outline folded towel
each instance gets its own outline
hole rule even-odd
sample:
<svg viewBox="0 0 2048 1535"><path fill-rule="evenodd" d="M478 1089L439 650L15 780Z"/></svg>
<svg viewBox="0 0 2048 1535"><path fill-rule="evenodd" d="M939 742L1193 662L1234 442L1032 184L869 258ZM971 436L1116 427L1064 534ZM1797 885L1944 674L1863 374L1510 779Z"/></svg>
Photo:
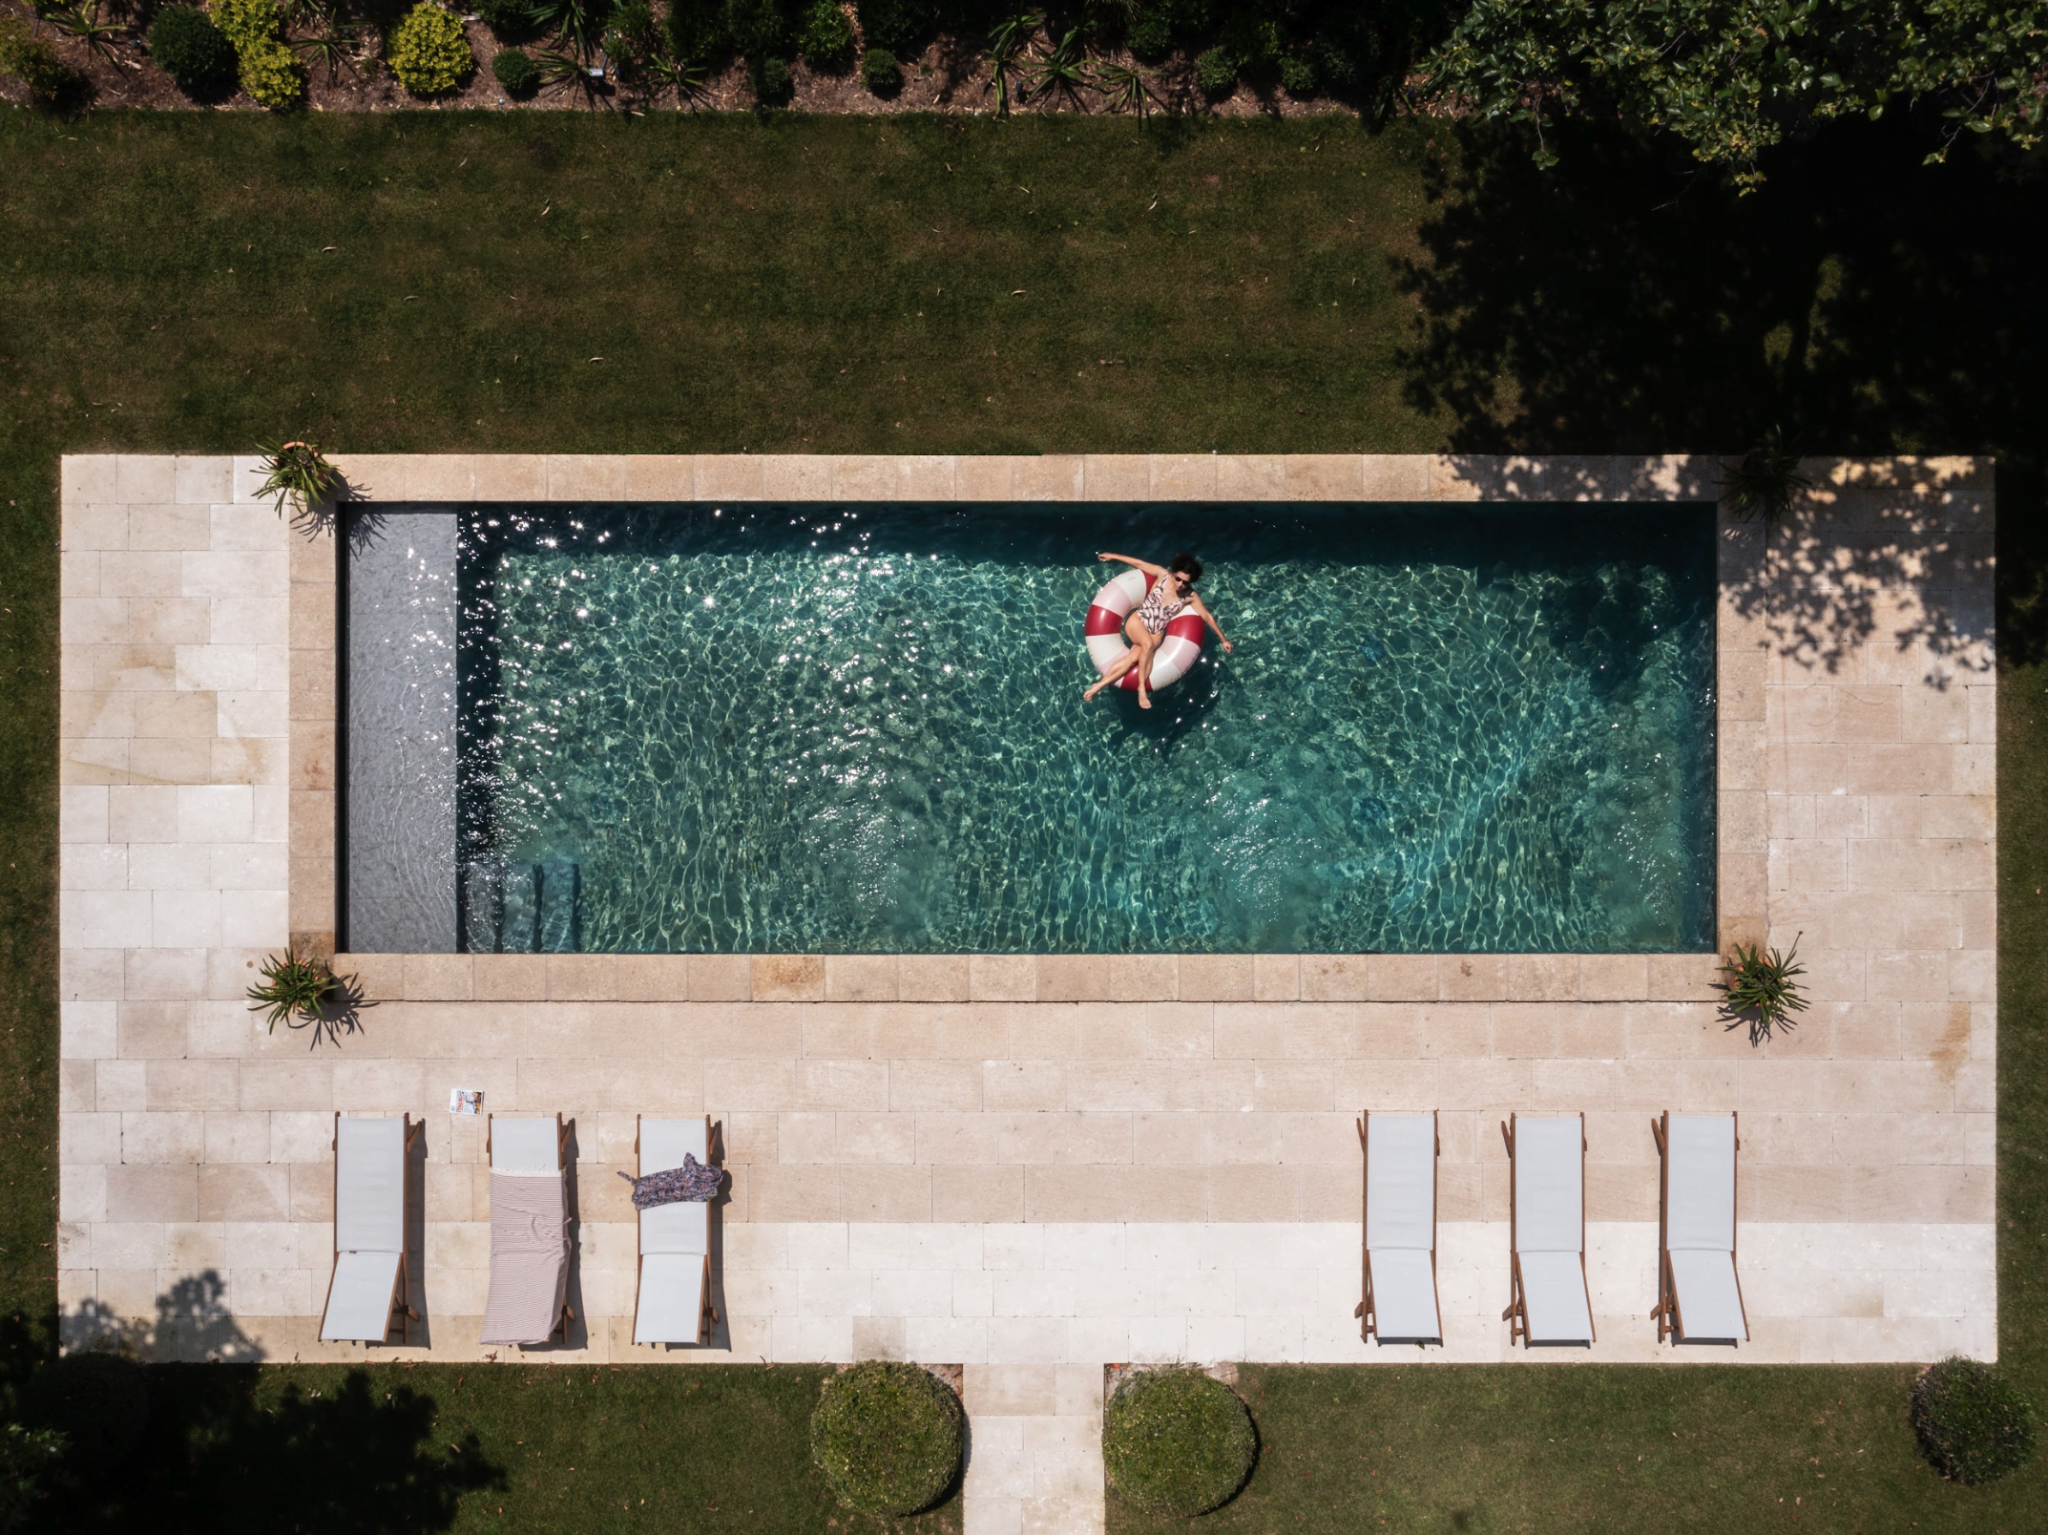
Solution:
<svg viewBox="0 0 2048 1535"><path fill-rule="evenodd" d="M564 1191L561 1178L491 1174L491 1243L489 1285L481 1342L537 1344L546 1342L559 1320L565 1298L569 1249Z"/></svg>
<svg viewBox="0 0 2048 1535"><path fill-rule="evenodd" d="M722 1170L700 1164L692 1154L685 1152L683 1166L636 1177L621 1170L618 1175L633 1184L632 1204L642 1210L676 1202L707 1202L717 1197L722 1185Z"/></svg>

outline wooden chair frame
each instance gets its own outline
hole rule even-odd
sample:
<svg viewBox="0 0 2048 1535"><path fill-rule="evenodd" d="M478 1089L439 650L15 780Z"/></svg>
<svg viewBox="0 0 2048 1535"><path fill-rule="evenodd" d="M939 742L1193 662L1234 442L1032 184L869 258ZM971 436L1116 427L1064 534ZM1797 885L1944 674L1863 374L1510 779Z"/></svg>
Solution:
<svg viewBox="0 0 2048 1535"><path fill-rule="evenodd" d="M555 1116L557 1128L557 1173L566 1180L567 1171L566 1148L575 1126L574 1119L565 1122L559 1110ZM576 1319L574 1310L565 1299L560 1316L547 1335L550 1340L559 1332L566 1347L568 1340L568 1328ZM494 1113L486 1113L486 1164L488 1170L492 1153L492 1134Z"/></svg>
<svg viewBox="0 0 2048 1535"><path fill-rule="evenodd" d="M1500 1317L1510 1322L1510 1347L1518 1335L1526 1348L1530 1346L1529 1327L1517 1240L1518 1226L1515 1166L1515 1129L1519 1115L1511 1113L1510 1120L1500 1124L1509 1157L1511 1301ZM1585 1267L1585 1155L1588 1148L1584 1128L1584 1115L1581 1111L1578 1116L1581 1132L1581 1223L1579 1249L1582 1282L1588 1294L1588 1320L1589 1342L1597 1342L1597 1327L1593 1319Z"/></svg>
<svg viewBox="0 0 2048 1535"><path fill-rule="evenodd" d="M1668 1244L1669 1210L1669 1128L1670 1110L1651 1121L1652 1134L1660 1156L1660 1202L1658 1268L1658 1300L1650 1315L1658 1326L1658 1343L1680 1340L1680 1315ZM1737 1158L1738 1173L1731 1199L1730 1255L1745 1332L1748 1328L1746 1306L1741 1287L1739 1257L1739 1111L1731 1111L1730 1116L1734 1126L1734 1148Z"/></svg>
<svg viewBox="0 0 2048 1535"><path fill-rule="evenodd" d="M394 1317L400 1329L402 1346L409 1344L409 1322L419 1319L419 1312L409 1304L409 1233L411 1210L411 1182L409 1161L414 1145L424 1128L424 1120L415 1124L408 1113L403 1118L403 1154L407 1160L402 1176L401 1240L393 1293L382 1342L387 1341ZM339 1212L339 1177L338 1134L341 1112L335 1111L330 1146L333 1153L331 1210ZM331 1222L332 1250L329 1285L321 1307L323 1319L331 1302L335 1274L339 1264L338 1223L337 1219Z"/></svg>
<svg viewBox="0 0 2048 1535"><path fill-rule="evenodd" d="M1365 1111L1355 1123L1361 1145L1364 1177L1362 1190L1361 1231L1363 1282L1363 1298L1353 1314L1361 1320L1361 1339L1378 1341L1378 1321L1375 1308L1369 1243L1370 1159L1368 1126L1372 1111ZM1438 1286L1436 1237L1441 1149L1439 1112L1432 1109L1432 1235L1430 1253L1432 1292L1436 1299L1440 1327L1442 1310Z"/></svg>
<svg viewBox="0 0 2048 1535"><path fill-rule="evenodd" d="M703 1297L696 1344L702 1346L709 1343L712 1328L720 1319L712 1303L712 1271L709 1251L703 1257ZM637 1321L639 1308L641 1279L645 1255L640 1249L641 1228L636 1209L636 1249L634 1315ZM712 1162L723 1149L717 1144L723 1122L714 1125L707 1115L705 1119L705 1138L707 1162ZM639 1167L640 1129L644 1115L636 1114L636 1131L633 1145L636 1174ZM663 1344L649 1344L648 1347L663 1347Z"/></svg>

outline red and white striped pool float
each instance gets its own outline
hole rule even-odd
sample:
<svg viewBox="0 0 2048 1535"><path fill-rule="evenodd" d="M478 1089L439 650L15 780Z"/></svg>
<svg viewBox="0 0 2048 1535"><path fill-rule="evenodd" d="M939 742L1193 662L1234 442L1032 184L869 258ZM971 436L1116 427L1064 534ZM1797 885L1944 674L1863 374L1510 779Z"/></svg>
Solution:
<svg viewBox="0 0 2048 1535"><path fill-rule="evenodd" d="M1100 675L1105 675L1130 648L1124 637L1124 624L1156 579L1140 569L1130 568L1105 583L1092 600L1084 625L1088 652ZM1149 686L1154 692L1172 685L1185 675L1201 652L1206 625L1192 607L1170 622L1154 655ZM1139 681L1135 666L1117 680L1116 688L1136 692Z"/></svg>

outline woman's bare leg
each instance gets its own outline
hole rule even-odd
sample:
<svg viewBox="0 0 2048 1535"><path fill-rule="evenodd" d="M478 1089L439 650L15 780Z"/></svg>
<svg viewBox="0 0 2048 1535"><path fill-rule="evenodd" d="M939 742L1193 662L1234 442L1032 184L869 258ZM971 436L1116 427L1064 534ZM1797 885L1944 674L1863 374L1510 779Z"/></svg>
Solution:
<svg viewBox="0 0 2048 1535"><path fill-rule="evenodd" d="M1156 639L1145 647L1138 663L1138 683L1137 687L1139 706L1148 710L1153 707L1150 690L1150 679L1152 668L1158 646Z"/></svg>
<svg viewBox="0 0 2048 1535"><path fill-rule="evenodd" d="M1091 700L1104 689L1113 685L1138 662L1139 653L1135 648L1126 651L1096 683L1084 691L1084 701Z"/></svg>

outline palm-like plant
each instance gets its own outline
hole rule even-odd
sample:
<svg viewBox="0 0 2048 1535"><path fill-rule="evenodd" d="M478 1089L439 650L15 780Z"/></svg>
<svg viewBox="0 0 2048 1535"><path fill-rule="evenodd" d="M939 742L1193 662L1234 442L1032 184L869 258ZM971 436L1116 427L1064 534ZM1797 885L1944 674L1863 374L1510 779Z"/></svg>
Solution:
<svg viewBox="0 0 2048 1535"><path fill-rule="evenodd" d="M1727 506L1745 523L1761 516L1767 530L1779 522L1798 493L1812 488L1812 481L1799 472L1800 455L1796 448L1787 444L1778 428L1772 427L1763 442L1729 466L1719 482Z"/></svg>
<svg viewBox="0 0 2048 1535"><path fill-rule="evenodd" d="M341 475L325 458L315 443L304 441L291 441L272 448L259 448L267 477L257 494L275 497L280 514L289 500L297 500L296 517L313 517L316 507L330 499L341 486Z"/></svg>
<svg viewBox="0 0 2048 1535"><path fill-rule="evenodd" d="M324 961L316 957L301 957L289 949L284 955L269 955L260 968L261 981L247 990L251 1011L265 1013L269 1032L281 1021L291 1026L318 1021L327 1002L340 985Z"/></svg>
<svg viewBox="0 0 2048 1535"><path fill-rule="evenodd" d="M1774 1029L1792 1029L1797 1023L1790 1015L1805 1010L1808 1005L1797 978L1806 972L1796 963L1797 937L1789 954L1772 949L1766 954L1755 945L1738 942L1721 968L1726 980L1719 985L1723 993L1722 1012L1729 1030L1747 1024L1752 1046L1769 1039Z"/></svg>
<svg viewBox="0 0 2048 1535"><path fill-rule="evenodd" d="M705 95L706 70L702 64L675 59L663 51L650 56L644 67L644 81L650 98L656 98L672 89L680 106Z"/></svg>
<svg viewBox="0 0 2048 1535"><path fill-rule="evenodd" d="M1142 120L1156 102L1148 83L1154 72L1139 67L1104 61L1095 65L1092 82L1103 95L1111 112L1132 112Z"/></svg>
<svg viewBox="0 0 2048 1535"><path fill-rule="evenodd" d="M1042 15L1021 13L1012 16L997 25L990 33L987 55L991 70L999 115L1008 116L1010 109L1012 77L1020 75L1029 43L1045 19Z"/></svg>
<svg viewBox="0 0 2048 1535"><path fill-rule="evenodd" d="M89 5L71 5L54 7L44 12L42 18L59 31L83 41L95 55L108 62L114 61L117 41L127 29L121 25L102 21L99 0L93 0Z"/></svg>
<svg viewBox="0 0 2048 1535"><path fill-rule="evenodd" d="M1057 93L1066 97L1071 104L1080 105L1078 91L1090 83L1084 44L1081 40L1081 28L1068 29L1057 45L1041 54L1027 65L1024 74L1027 94L1041 97Z"/></svg>
<svg viewBox="0 0 2048 1535"><path fill-rule="evenodd" d="M332 84L342 69L355 73L354 41L336 26L331 16L325 13L318 13L323 28L316 34L293 40L289 46L305 58L310 68L316 62L324 67L328 83Z"/></svg>
<svg viewBox="0 0 2048 1535"><path fill-rule="evenodd" d="M605 0L535 0L530 13L538 30L558 32L561 41L569 43L580 57L587 58L597 51L611 7Z"/></svg>

